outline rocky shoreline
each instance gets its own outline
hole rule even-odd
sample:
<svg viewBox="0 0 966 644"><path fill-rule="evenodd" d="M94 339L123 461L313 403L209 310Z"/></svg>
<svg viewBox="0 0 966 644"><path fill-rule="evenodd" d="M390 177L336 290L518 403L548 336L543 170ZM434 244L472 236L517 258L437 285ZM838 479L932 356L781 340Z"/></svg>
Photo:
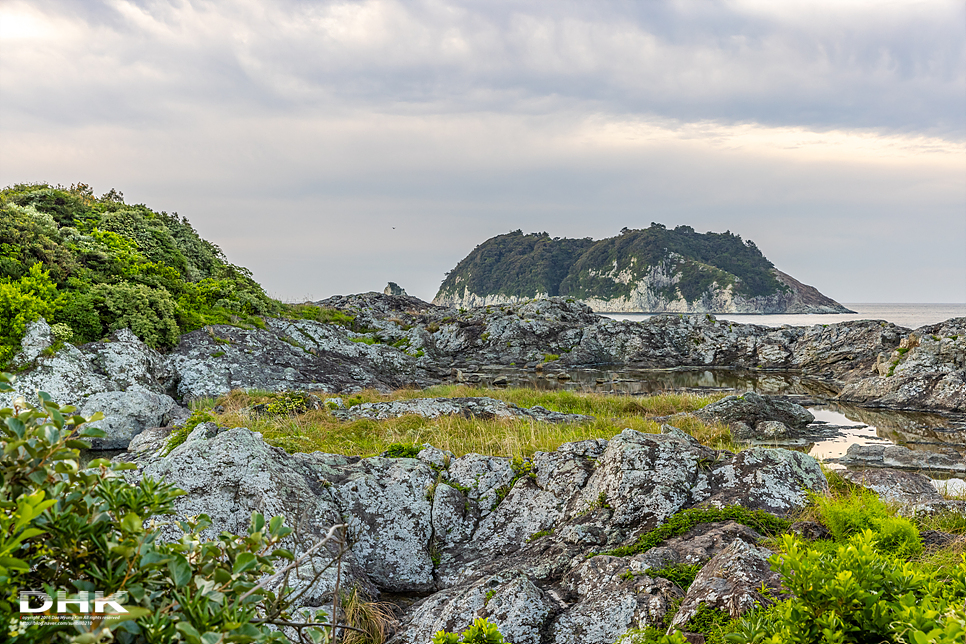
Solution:
<svg viewBox="0 0 966 644"><path fill-rule="evenodd" d="M2 404L42 388L63 404L75 404L85 413L103 410L109 436L100 446L119 449L141 429L170 423L190 400L221 395L239 387L275 391L299 390L350 393L367 387L385 391L402 387L422 388L443 382L478 381L480 372L491 367L538 370L552 377L589 365L631 369L697 367L800 374L828 388L830 398L858 403L864 407L966 413L966 317L911 330L881 321L865 320L807 327L769 327L720 321L710 315L659 315L640 322L618 321L598 316L583 304L558 298L460 311L430 304L412 297L369 293L331 298L315 304L353 317L352 328L309 320L265 319L265 329L215 325L185 334L175 348L165 355L148 348L126 329L115 333L108 341L56 347L50 328L42 320L31 325L13 366L20 370L16 394L8 394Z"/></svg>

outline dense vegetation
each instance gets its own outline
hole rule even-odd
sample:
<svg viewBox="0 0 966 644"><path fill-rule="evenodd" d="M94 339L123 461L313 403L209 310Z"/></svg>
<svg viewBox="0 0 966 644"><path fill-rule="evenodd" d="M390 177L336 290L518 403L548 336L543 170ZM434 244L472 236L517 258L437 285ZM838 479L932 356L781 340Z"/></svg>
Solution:
<svg viewBox="0 0 966 644"><path fill-rule="evenodd" d="M327 614L297 615L291 606L297 595L283 585L278 593L268 590L262 580L295 558L283 545L292 532L281 516L268 520L254 513L246 535L221 533L216 540L206 540L200 535L211 523L205 514L176 524L184 535L176 541L161 541L158 522L144 520L171 512L173 499L185 493L167 483L146 478L132 486L119 473L134 466L99 459L80 470L78 448L90 447L87 438L104 435L102 431L82 425L89 419L73 415L73 408L61 407L42 394L37 404L0 409L0 434L5 448L0 453L0 640L36 644L74 643L165 644L207 644L216 642L285 643L290 640L278 630L281 625L295 624L300 643L325 644L333 640ZM45 591L50 598L64 591L69 599L85 601L98 591L115 603L106 605L88 621L21 621L18 590ZM360 601L357 593L348 593L338 613L344 620L363 611L349 609ZM366 636L374 630L370 619L350 622ZM9 376L1 374L0 391L9 391ZM367 641L382 641L381 632ZM89 611L69 603L83 615Z"/></svg>
<svg viewBox="0 0 966 644"><path fill-rule="evenodd" d="M525 235L520 231L494 237L480 245L457 265L442 284L439 295L461 295L464 287L479 295L498 294L521 297L533 297L539 293L586 299L592 298L607 300L629 295L651 268L664 265L670 275L680 274L680 282L660 292L669 300L677 299L678 294L690 303L700 299L714 282L721 288L732 285L735 293L750 297L771 295L786 289L771 272L773 264L765 258L755 244L731 233L698 233L688 226L679 226L671 230L659 224L652 224L648 229L625 230L618 236L597 241L551 238L545 233Z"/></svg>
<svg viewBox="0 0 966 644"><path fill-rule="evenodd" d="M830 473L831 493L813 496L812 503L795 518L820 522L830 529L831 539L808 542L787 533L764 542L776 553L769 559L772 569L781 574L783 588L791 595L786 599L775 598L738 618L704 605L684 630L701 633L710 644L737 643L774 644L864 643L947 644L962 642L966 636L966 561L963 541L944 547L924 548L919 531L940 529L960 535L966 533L966 518L957 513L905 517L897 515L897 509L882 502L873 492L859 488ZM665 634L666 628L649 628L625 634L618 644L684 644L680 633ZM654 532L642 536L642 540L655 541L676 524L689 525L695 518L695 510L684 510ZM763 533L774 535L779 524L773 522Z"/></svg>
<svg viewBox="0 0 966 644"><path fill-rule="evenodd" d="M440 294L462 294L465 287L471 292L479 294L497 294L527 298L531 298L541 294L553 296L559 295L559 286L575 262L594 242L590 239L551 238L546 232L525 234L519 230L489 239L478 246L447 275L440 289Z"/></svg>
<svg viewBox="0 0 966 644"><path fill-rule="evenodd" d="M57 325L59 339L80 343L97 340L118 329L127 327L153 348L174 346L181 333L212 323L261 324L259 316L277 313L282 305L268 297L246 269L228 263L219 247L201 238L184 217L125 203L121 194L113 190L97 198L88 185L78 184L67 188L42 184L19 184L0 191L0 365L6 364L18 349L26 324L41 316Z"/></svg>

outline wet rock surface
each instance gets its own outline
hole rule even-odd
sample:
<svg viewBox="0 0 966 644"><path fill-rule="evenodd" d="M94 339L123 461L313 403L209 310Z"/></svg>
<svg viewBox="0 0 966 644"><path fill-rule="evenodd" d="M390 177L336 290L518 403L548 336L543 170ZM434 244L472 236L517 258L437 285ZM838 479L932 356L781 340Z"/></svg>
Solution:
<svg viewBox="0 0 966 644"><path fill-rule="evenodd" d="M407 603L394 643L425 643L438 629L463 630L477 617L488 617L514 642L610 644L629 628L660 623L683 595L677 585L648 573L670 563L705 563L741 543L754 544L761 536L734 521L702 524L640 555L617 557L599 553L632 542L679 511L705 502L789 512L805 503L803 489L822 490L827 485L816 462L805 455L781 450L737 455L708 449L671 426L655 435L626 430L611 441L593 440L563 445L552 453L537 453L522 469L506 459L472 454L456 458L427 445L416 458L355 458L321 453L290 454L266 444L257 433L202 423L195 428L184 443L165 456L168 429L150 427L132 440L123 459L138 465L128 476L165 478L189 493L175 500L175 514L184 517L204 512L212 517L211 537L223 530L244 531L251 513L284 514L297 533L290 547L302 553L333 524L347 524L349 553L343 563L343 583L355 584L370 595L408 593L423 598ZM334 570L328 569L305 595L309 606L328 602L334 586ZM331 563L333 551L316 553L300 570L296 585ZM163 534L166 539L178 536L170 524ZM741 598L727 601L744 606Z"/></svg>
<svg viewBox="0 0 966 644"><path fill-rule="evenodd" d="M950 448L937 452L914 450L898 445L856 445L850 446L844 457L830 460L854 468L892 468L902 470L929 471L961 474L966 472L966 462L958 451Z"/></svg>
<svg viewBox="0 0 966 644"><path fill-rule="evenodd" d="M891 352L885 350L877 356L876 375L848 384L840 394L840 399L883 407L966 411L966 318L954 318L938 324L925 326L905 335Z"/></svg>

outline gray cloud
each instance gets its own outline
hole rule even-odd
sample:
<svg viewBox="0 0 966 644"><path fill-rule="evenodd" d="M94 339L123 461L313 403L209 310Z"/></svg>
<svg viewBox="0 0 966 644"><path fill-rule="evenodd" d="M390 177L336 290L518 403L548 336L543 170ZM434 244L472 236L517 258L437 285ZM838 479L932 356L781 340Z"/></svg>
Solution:
<svg viewBox="0 0 966 644"><path fill-rule="evenodd" d="M515 228L597 238L653 221L737 232L754 240L779 267L844 301L966 301L966 153L966 12L961 3L594 2L249 2L8 2L4 7L0 76L0 130L6 145L0 181L89 182L102 192L115 185L132 200L184 214L280 297L297 298L380 288L391 278L422 297L431 297L444 272L483 239Z"/></svg>

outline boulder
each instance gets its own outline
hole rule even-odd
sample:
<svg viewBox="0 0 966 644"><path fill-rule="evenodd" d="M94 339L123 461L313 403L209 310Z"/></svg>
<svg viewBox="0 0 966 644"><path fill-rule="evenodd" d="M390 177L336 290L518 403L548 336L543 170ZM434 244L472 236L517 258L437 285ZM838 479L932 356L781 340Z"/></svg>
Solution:
<svg viewBox="0 0 966 644"><path fill-rule="evenodd" d="M934 501L942 501L943 497L928 478L918 473L887 468L882 469L846 470L839 473L842 477L858 485L872 490L883 500L890 503L907 504L916 504Z"/></svg>
<svg viewBox="0 0 966 644"><path fill-rule="evenodd" d="M808 504L807 492L825 492L828 488L827 480L818 462L814 458L800 452L778 448L754 448L740 452L732 459L716 466L710 473L710 486L712 493L705 503L720 507L737 504L750 509L758 509L778 515L785 515Z"/></svg>
<svg viewBox="0 0 966 644"><path fill-rule="evenodd" d="M239 388L253 388L271 391L299 391L350 392L366 388L385 390L407 386L424 386L433 383L417 365L415 357L393 346L351 341L360 336L338 325L330 325L308 320L269 319L265 329L244 329L222 325L214 325L185 334L167 359L177 381L177 397L184 401L220 395Z"/></svg>
<svg viewBox="0 0 966 644"><path fill-rule="evenodd" d="M702 568L689 588L679 609L671 622L671 626L684 627L696 615L701 605L722 611L730 617L735 618L757 606L767 606L772 602L762 594L762 589L769 589L771 597L781 594L781 580L779 574L771 570L768 560L771 553L767 550L737 538L724 550L718 554Z"/></svg>
<svg viewBox="0 0 966 644"><path fill-rule="evenodd" d="M601 555L588 559L566 575L562 585L572 603L554 621L550 631L552 644L611 644L630 629L660 624L673 606L675 600L681 597L680 590L669 580L630 573L626 559Z"/></svg>
<svg viewBox="0 0 966 644"><path fill-rule="evenodd" d="M286 545L298 555L335 524L344 524L349 549L342 563L343 584L355 585L372 598L383 592L423 596L422 601L405 609L395 643L424 642L437 630L463 630L478 616L494 621L511 642L611 643L629 628L659 624L682 593L672 582L650 576L648 571L672 563L700 563L718 557L736 542L756 543L761 535L733 521L701 525L642 554L622 559L593 553L633 541L642 532L656 527L680 509L704 502L745 505L783 512L806 502L801 488L819 489L825 482L813 458L780 450L751 450L735 455L706 448L679 430L667 426L658 436L626 430L612 440L575 441L516 465L505 458L471 455L459 457L425 445L416 458L348 457L321 453L291 454L267 445L257 433L202 422L169 454L163 456L170 429L149 427L131 440L126 457L138 465L130 478L163 477L188 492L173 503L176 517L210 514L209 539L221 531L244 532L252 512L284 515L297 534ZM303 564L292 583L305 590L304 605L319 606L329 601L334 587L333 546ZM178 530L171 523L162 529L162 538L177 538Z"/></svg>
<svg viewBox="0 0 966 644"><path fill-rule="evenodd" d="M415 607L406 626L389 644L427 644L437 631L461 632L479 618L485 618L496 625L507 642L518 644L541 644L541 634L547 621L558 609L557 602L537 586L521 571L510 569L479 580L466 586L447 589L431 596Z"/></svg>
<svg viewBox="0 0 966 644"><path fill-rule="evenodd" d="M954 318L944 322L922 327L902 338L897 346L892 346L879 354L875 367L860 380L847 384L838 397L842 400L895 408L932 409L960 412L966 411L966 318Z"/></svg>
<svg viewBox="0 0 966 644"><path fill-rule="evenodd" d="M706 422L718 422L729 425L740 423L755 429L762 423L758 433L775 432L775 425L763 425L773 420L795 429L804 429L815 417L802 406L776 398L768 397L750 391L740 395L728 396L697 411L695 415Z"/></svg>
<svg viewBox="0 0 966 644"><path fill-rule="evenodd" d="M390 281L385 288L383 292L385 295L396 296L408 296L408 294L404 289L394 282Z"/></svg>
<svg viewBox="0 0 966 644"><path fill-rule="evenodd" d="M726 521L698 524L684 534L672 538L640 555L636 555L631 561L638 560L638 564L632 564L632 569L646 571L648 564L654 563L653 568L660 568L670 564L693 564L704 563L725 549L737 539L756 545L764 537L749 527L730 520Z"/></svg>
<svg viewBox="0 0 966 644"><path fill-rule="evenodd" d="M24 335L21 341L21 349L11 360L9 366L15 369L21 369L28 366L32 363L54 344L55 340L51 327L44 318L40 318L35 321L27 324Z"/></svg>
<svg viewBox="0 0 966 644"><path fill-rule="evenodd" d="M182 445L163 458L141 452L146 459L127 454L139 467L128 474L134 481L146 476L156 479L162 478L188 492L174 501L175 516L185 518L204 513L212 518L212 526L205 531L205 538L215 539L222 530L243 535L247 530L252 513L259 512L268 518L282 514L295 532L284 545L298 556L306 551L334 525L343 523L342 510L332 485L326 482L325 456L316 455L288 455L283 450L266 445L259 435L242 428L223 430L211 424L200 424ZM325 571L308 589L300 602L307 606L320 606L330 599L336 580L336 569L332 565L338 547L334 543L309 558L290 578L290 584L299 592L311 582L317 571ZM343 558L342 583L345 588L356 584L366 595L375 596L377 592L352 550ZM161 527L161 538L178 539L181 533L173 523ZM348 462L341 457L333 457L327 462L344 466Z"/></svg>
<svg viewBox="0 0 966 644"><path fill-rule="evenodd" d="M168 373L164 367L164 361L159 353L149 348L126 328L114 333L107 341L88 344L80 348L67 343L53 355L46 355L42 352L33 359L34 366L28 371L18 374L12 393L0 393L0 406L8 406L19 396L34 400L37 391L46 391L58 404L80 407L91 396L98 393L124 391L130 388L145 390L157 394L166 394L165 385ZM49 328L41 319L31 325L32 332L25 339L27 346L23 350L27 356L47 340L33 342L37 337L45 336Z"/></svg>
<svg viewBox="0 0 966 644"><path fill-rule="evenodd" d="M132 388L126 391L110 391L93 394L84 401L79 410L80 415L88 417L99 411L105 415L103 419L88 424L106 432L106 437L91 440L92 449L102 449L109 450L126 448L132 439L146 429L165 425L171 418L171 414L177 407L175 401L169 396L141 389Z"/></svg>

